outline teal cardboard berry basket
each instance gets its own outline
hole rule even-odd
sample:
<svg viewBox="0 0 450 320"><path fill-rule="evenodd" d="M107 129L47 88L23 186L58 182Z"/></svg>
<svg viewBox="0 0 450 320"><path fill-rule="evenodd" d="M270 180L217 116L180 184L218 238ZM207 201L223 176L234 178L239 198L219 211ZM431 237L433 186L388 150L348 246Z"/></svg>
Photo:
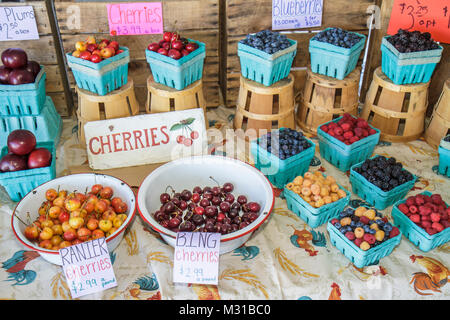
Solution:
<svg viewBox="0 0 450 320"><path fill-rule="evenodd" d="M146 49L146 58L151 70L154 81L161 84L178 90L182 90L188 86L202 78L204 61L206 54L205 44L201 42L190 39L186 39L190 42L197 43L199 47L187 55L177 60L150 50Z"/></svg>
<svg viewBox="0 0 450 320"><path fill-rule="evenodd" d="M393 218L394 223L409 240L422 251L427 252L433 249L446 243L450 240L450 228L447 228L440 232L433 235L428 234L425 230L417 225L398 209L399 205L406 202L406 199L402 199L394 204L391 214ZM432 194L431 192L425 191L420 194L431 196Z"/></svg>
<svg viewBox="0 0 450 320"><path fill-rule="evenodd" d="M40 185L55 178L56 176L56 145L52 142L40 142L35 146L38 148L42 147L51 151L52 155L52 160L50 166L46 167L10 172L0 172L0 183L5 189L12 201L18 202L27 194L35 188ZM8 148L4 147L1 151L1 158L8 153Z"/></svg>
<svg viewBox="0 0 450 320"><path fill-rule="evenodd" d="M0 146L6 145L8 136L11 131L18 129L25 129L30 131L35 135L37 142L53 141L56 145L59 140L62 128L62 121L61 117L56 110L51 97L47 96L44 105L40 114L36 115L6 116L0 117Z"/></svg>
<svg viewBox="0 0 450 320"><path fill-rule="evenodd" d="M444 140L446 138L443 138L440 143L438 150L439 154L439 161L438 172L441 174L450 178L450 142L448 142Z"/></svg>
<svg viewBox="0 0 450 320"><path fill-rule="evenodd" d="M45 103L46 95L45 87L46 73L43 66L41 66L41 70L36 77L34 83L15 85L0 84L0 116L9 116L32 115L38 115L41 111Z"/></svg>
<svg viewBox="0 0 450 320"><path fill-rule="evenodd" d="M331 44L315 40L314 37L309 40L309 49L311 64L311 71L320 74L342 80L355 69L360 55L364 47L366 37L365 35L353 32L362 39L351 48L344 48ZM328 28L324 30L331 29Z"/></svg>
<svg viewBox="0 0 450 320"><path fill-rule="evenodd" d="M295 213L303 220L312 228L315 228L327 222L332 219L337 217L342 210L349 204L350 198L350 193L345 189L340 186L338 186L346 192L346 197L340 199L336 201L318 208L313 207L294 192L286 188L283 190L286 200L288 209Z"/></svg>
<svg viewBox="0 0 450 320"><path fill-rule="evenodd" d="M128 65L130 60L128 47L119 47L123 52L109 58L105 59L98 63L96 63L79 58L73 57L71 53L66 54L68 65L71 69L78 87L80 88L102 96L120 88L128 82Z"/></svg>
<svg viewBox="0 0 450 320"><path fill-rule="evenodd" d="M354 170L356 167L360 167L364 161L359 163L352 166L350 170L350 181L352 185L352 191L357 195L379 210L382 210L393 204L397 201L405 197L407 193L411 190L417 180L417 176L413 175L413 179L398 186L389 191L384 191L378 187L371 183L361 175ZM369 159L375 158L375 156Z"/></svg>
<svg viewBox="0 0 450 320"><path fill-rule="evenodd" d="M240 59L241 73L243 77L262 84L266 86L270 86L279 81L288 77L292 64L297 52L297 41L288 39L291 44L288 48L279 51L272 54L269 54L263 51L239 42L238 45L238 51L237 53Z"/></svg>
<svg viewBox="0 0 450 320"><path fill-rule="evenodd" d="M353 165L365 160L371 156L376 145L378 144L380 136L380 130L370 127L377 132L374 134L366 137L349 145L346 144L325 132L321 128L322 125L327 125L332 122L337 123L342 117L338 118L323 124L318 127L317 134L319 141L319 147L321 156L330 163L340 170L345 172L350 169Z"/></svg>
<svg viewBox="0 0 450 320"><path fill-rule="evenodd" d="M286 159L282 160L277 156L269 152L259 144L260 139L253 140L251 143L251 151L253 158L254 156L255 167L263 173L274 186L280 189L283 189L285 185L296 177L303 174L308 170L315 153L315 145L310 139L304 138L310 143L310 147L297 154ZM284 128L279 129L283 130Z"/></svg>
<svg viewBox="0 0 450 320"><path fill-rule="evenodd" d="M395 84L400 85L418 83L426 83L430 80L436 66L439 62L441 58L443 47L441 46L437 49L417 52L405 53L400 53L388 40L391 36L387 36L382 39L381 49L382 55L382 72Z"/></svg>
<svg viewBox="0 0 450 320"><path fill-rule="evenodd" d="M330 238L330 242L348 259L358 268L361 268L366 266L378 264L381 259L391 254L395 247L400 243L402 234L398 235L385 241L377 246L371 248L365 251L358 247L335 227L328 220L327 228Z"/></svg>

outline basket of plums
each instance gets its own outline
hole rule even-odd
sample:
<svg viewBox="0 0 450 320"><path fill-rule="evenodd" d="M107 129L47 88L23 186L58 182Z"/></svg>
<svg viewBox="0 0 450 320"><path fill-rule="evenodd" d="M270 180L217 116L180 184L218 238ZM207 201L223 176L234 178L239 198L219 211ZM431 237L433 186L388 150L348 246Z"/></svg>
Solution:
<svg viewBox="0 0 450 320"><path fill-rule="evenodd" d="M314 156L315 150L315 144L310 140L305 137L301 131L297 131L289 128L282 128L272 131L251 142L251 152L255 163L255 167L265 175L274 186L281 189L289 182L299 175L303 175L307 171Z"/></svg>
<svg viewBox="0 0 450 320"><path fill-rule="evenodd" d="M325 176L319 170L313 173L308 171L302 176L298 176L291 182L287 184L284 190L284 195L286 199L288 209L295 213L311 227L315 228L325 223L338 215L349 202L350 196L349 192L336 183L335 179L332 175Z"/></svg>
<svg viewBox="0 0 450 320"><path fill-rule="evenodd" d="M270 86L279 81L286 78L289 74L292 64L297 52L297 42L288 38L284 35L274 31L268 30L264 30L253 34L250 34L238 42L238 49L237 53L240 59L241 75L246 78L262 84L266 86Z"/></svg>
<svg viewBox="0 0 450 320"><path fill-rule="evenodd" d="M81 173L56 178L40 185L27 194L18 204L13 212L11 223L15 235L22 244L38 253L47 261L58 265L62 265L59 249L78 244L95 239L104 238L110 252L116 248L122 239L126 229L133 219L135 214L135 196L131 188L124 181L108 175L93 173Z"/></svg>
<svg viewBox="0 0 450 320"><path fill-rule="evenodd" d="M427 252L450 241L450 209L447 204L442 198L440 194L425 191L420 194L403 199L394 204L392 211L392 215L395 224L409 240L421 250Z"/></svg>
<svg viewBox="0 0 450 320"><path fill-rule="evenodd" d="M410 31L399 29L395 35L389 36L385 36L382 40L381 48L382 56L382 72L397 85L417 83L424 83L430 80L436 66L439 62L441 58L443 47L438 44L431 38L431 34L427 32L414 31Z"/></svg>
<svg viewBox="0 0 450 320"><path fill-rule="evenodd" d="M37 62L29 59L27 54L22 48L8 48L2 52L1 59L3 64L0 68L0 116L23 115L36 115L40 113L45 101L46 96L45 91L45 84L46 74L43 67Z"/></svg>
<svg viewBox="0 0 450 320"><path fill-rule="evenodd" d="M343 116L328 122L318 127L317 133L319 141L320 154L325 159L339 169L344 172L350 169L351 166L364 160L371 156L375 147L378 143L380 136L380 132L378 129L371 127L365 119L355 117L346 112Z"/></svg>
<svg viewBox="0 0 450 320"><path fill-rule="evenodd" d="M379 210L382 210L404 197L414 186L417 177L404 168L402 164L393 157L388 158L380 155L377 155L360 163L353 165L350 170L350 180L353 192L360 197Z"/></svg>
<svg viewBox="0 0 450 320"><path fill-rule="evenodd" d="M309 46L311 65L311 71L320 74L342 80L355 69L360 55L365 45L365 35L354 32L350 32L339 28L327 28L320 32L310 39Z"/></svg>
<svg viewBox="0 0 450 320"><path fill-rule="evenodd" d="M438 150L439 156L439 161L438 172L441 174L446 176L450 178L450 135L448 135L442 139L439 146Z"/></svg>
<svg viewBox="0 0 450 320"><path fill-rule="evenodd" d="M178 232L186 231L191 232L208 232L221 234L220 254L234 250L246 242L256 229L258 229L269 216L273 208L274 202L274 194L271 184L263 174L252 166L244 162L231 158L219 156L197 156L172 161L158 168L145 178L140 187L137 195L138 209L142 219L158 232L169 245L174 246Z"/></svg>
<svg viewBox="0 0 450 320"><path fill-rule="evenodd" d="M154 81L177 90L181 90L202 78L204 61L206 55L205 50L205 44L196 40L185 38L176 32L165 31L162 39L158 42L150 43L145 51L147 61L150 67Z"/></svg>
<svg viewBox="0 0 450 320"><path fill-rule="evenodd" d="M376 209L360 206L356 208L347 207L340 213L338 217L329 221L327 225L327 230L329 233L331 243L353 263L356 267L360 268L370 265L378 264L380 259L389 255L401 241L401 233L399 229L391 224L386 217L383 217Z"/></svg>
<svg viewBox="0 0 450 320"><path fill-rule="evenodd" d="M56 173L55 166L55 147L53 142L41 142L37 143L35 135L30 131L22 129L18 129L13 131L8 135L7 146L2 148L0 156L0 184L5 188L12 201L18 201L36 187L43 183L55 178Z"/></svg>

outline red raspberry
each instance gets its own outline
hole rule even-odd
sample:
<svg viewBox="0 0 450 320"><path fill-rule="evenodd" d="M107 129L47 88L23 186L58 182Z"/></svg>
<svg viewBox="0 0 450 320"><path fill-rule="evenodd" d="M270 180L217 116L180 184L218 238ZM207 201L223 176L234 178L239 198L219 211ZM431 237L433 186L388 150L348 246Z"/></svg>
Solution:
<svg viewBox="0 0 450 320"><path fill-rule="evenodd" d="M364 224L368 224L370 220L369 218L365 216L361 216L360 218L360 222L362 222Z"/></svg>
<svg viewBox="0 0 450 320"><path fill-rule="evenodd" d="M412 206L409 206L409 211L413 214L417 213L418 212L418 208L414 205L410 205Z"/></svg>
<svg viewBox="0 0 450 320"><path fill-rule="evenodd" d="M335 218L331 220L331 224L333 225L337 222L339 222L339 220Z"/></svg>
<svg viewBox="0 0 450 320"><path fill-rule="evenodd" d="M425 195L424 194L424 199L426 203L428 203L432 202L432 200L431 196Z"/></svg>
<svg viewBox="0 0 450 320"><path fill-rule="evenodd" d="M332 122L328 124L328 128L331 129L335 128L336 126L337 128L337 124L334 122Z"/></svg>
<svg viewBox="0 0 450 320"><path fill-rule="evenodd" d="M441 219L441 215L438 213L432 213L430 216L432 222L439 222Z"/></svg>
<svg viewBox="0 0 450 320"><path fill-rule="evenodd" d="M342 128L337 126L338 127L336 127L333 129L334 133L338 136L342 136L343 132L344 132Z"/></svg>
<svg viewBox="0 0 450 320"><path fill-rule="evenodd" d="M353 143L360 140L358 136L354 136L350 138L350 142Z"/></svg>
<svg viewBox="0 0 450 320"><path fill-rule="evenodd" d="M415 199L415 197L411 196L412 197L408 197L406 200L406 202L405 202L408 207L416 204Z"/></svg>
<svg viewBox="0 0 450 320"><path fill-rule="evenodd" d="M355 136L362 137L363 135L363 130L360 128L358 127L354 129L354 132Z"/></svg>
<svg viewBox="0 0 450 320"><path fill-rule="evenodd" d="M365 233L363 237L363 239L369 243L370 244L374 244L376 240L375 236L369 233Z"/></svg>
<svg viewBox="0 0 450 320"><path fill-rule="evenodd" d="M328 132L328 127L325 125L324 124L321 128L322 131L327 132Z"/></svg>
<svg viewBox="0 0 450 320"><path fill-rule="evenodd" d="M354 233L350 231L349 231L345 233L345 235L348 239L353 241L356 238Z"/></svg>
<svg viewBox="0 0 450 320"><path fill-rule="evenodd" d="M433 194L431 197L433 203L437 205L441 204L442 202L442 198L440 194Z"/></svg>
<svg viewBox="0 0 450 320"><path fill-rule="evenodd" d="M427 228L431 228L432 223L429 221L422 221L422 223L421 223L423 228L425 229Z"/></svg>
<svg viewBox="0 0 450 320"><path fill-rule="evenodd" d="M400 230L396 227L393 227L393 228L390 233L389 237L392 238L400 234Z"/></svg>
<svg viewBox="0 0 450 320"><path fill-rule="evenodd" d="M431 214L432 211L431 208L424 206L420 206L419 209L419 214L423 215L427 215Z"/></svg>
<svg viewBox="0 0 450 320"><path fill-rule="evenodd" d="M447 213L448 212L443 212L445 213L441 214L441 220L448 220L449 216Z"/></svg>
<svg viewBox="0 0 450 320"><path fill-rule="evenodd" d="M427 228L425 229L426 231L429 235L433 235L437 233L436 230L430 227L431 228Z"/></svg>
<svg viewBox="0 0 450 320"><path fill-rule="evenodd" d="M423 205L425 202L425 200L422 195L418 194L420 195L417 195L415 201L416 199L416 204L419 205Z"/></svg>
<svg viewBox="0 0 450 320"><path fill-rule="evenodd" d="M431 221L430 215L424 215L422 216L421 217L422 221Z"/></svg>
<svg viewBox="0 0 450 320"><path fill-rule="evenodd" d="M369 134L370 135L376 134L376 130L371 128L371 130L370 128L368 132Z"/></svg>
<svg viewBox="0 0 450 320"><path fill-rule="evenodd" d="M415 223L419 223L421 220L421 216L417 214L412 214L409 218Z"/></svg>
<svg viewBox="0 0 450 320"><path fill-rule="evenodd" d="M367 137L369 135L369 131L365 129L363 129L363 137Z"/></svg>
<svg viewBox="0 0 450 320"><path fill-rule="evenodd" d="M359 248L362 242L363 242L363 238L357 238L354 240L354 244Z"/></svg>
<svg viewBox="0 0 450 320"><path fill-rule="evenodd" d="M353 137L354 135L352 131L346 131L347 132L344 132L343 136L345 137L343 138L349 139Z"/></svg>
<svg viewBox="0 0 450 320"><path fill-rule="evenodd" d="M450 221L446 220L442 220L441 223L444 227L445 228L446 228L450 227Z"/></svg>
<svg viewBox="0 0 450 320"><path fill-rule="evenodd" d="M442 232L440 231L444 230L444 226L438 222L433 222L432 224L432 228L436 230L438 232Z"/></svg>
<svg viewBox="0 0 450 320"><path fill-rule="evenodd" d="M349 140L345 140L344 143L347 145L351 145L352 144Z"/></svg>
<svg viewBox="0 0 450 320"><path fill-rule="evenodd" d="M350 123L346 122L345 121L342 125L341 123L341 128L342 128L344 132L346 132L350 130L352 126Z"/></svg>
<svg viewBox="0 0 450 320"><path fill-rule="evenodd" d="M408 207L405 203L401 203L398 207L398 208L401 212L405 214L409 213L409 211Z"/></svg>
<svg viewBox="0 0 450 320"><path fill-rule="evenodd" d="M356 126L360 128L368 128L368 124L366 120L362 119L358 119L357 122Z"/></svg>

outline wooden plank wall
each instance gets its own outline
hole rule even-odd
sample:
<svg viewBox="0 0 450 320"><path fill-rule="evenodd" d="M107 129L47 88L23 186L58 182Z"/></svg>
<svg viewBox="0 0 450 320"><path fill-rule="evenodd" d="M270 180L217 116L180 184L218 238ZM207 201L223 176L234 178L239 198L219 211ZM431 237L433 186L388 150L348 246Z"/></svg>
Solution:
<svg viewBox="0 0 450 320"><path fill-rule="evenodd" d="M389 23L391 13L394 0L378 0L376 4L380 6L381 12L380 29L375 29L371 51L371 58L369 61L367 71L369 75L363 85L363 88L361 96L361 100L364 100L365 96L363 95L370 85L373 73L376 68L381 65L381 53L380 48L382 39L386 34ZM427 114L431 115L434 106L437 102L442 91L444 83L450 76L450 44L441 44L444 48L440 63L436 67L431 80L429 92L429 102Z"/></svg>
<svg viewBox="0 0 450 320"><path fill-rule="evenodd" d="M130 48L130 55L129 74L134 80L137 99L143 109L147 96L146 80L150 73L150 69L145 57L145 50L149 43L159 41L163 36L159 34L154 35L110 36L106 10L107 1L81 2L62 0L55 0L56 13L65 52L72 52L77 41L84 41L89 35L93 35L99 40L103 38L114 39L121 45ZM178 31L182 36L206 43L206 54L203 78L204 84L203 88L206 101L208 106L218 106L220 101L218 76L219 72L219 0L163 0L164 31ZM72 74L69 70L69 79L72 90L76 85ZM75 13L79 13L79 20L74 22Z"/></svg>
<svg viewBox="0 0 450 320"><path fill-rule="evenodd" d="M240 66L239 59L237 55L237 43L248 34L271 28L272 23L271 19L272 5L272 0L227 0L225 7L225 15L226 21L224 25L226 29L226 79L222 80L221 86L226 94L225 95L227 106L235 106L239 87ZM331 1L324 1L322 26L318 28L301 29L304 33L295 33L287 34L288 38L298 41L297 54L293 64L293 68L305 68L309 63L309 55L308 51L309 39L316 34L310 31L321 30L328 27L340 27L346 30L359 32L367 35L368 31L367 23L368 13L366 13L368 8L375 3L375 0L353 0L350 5L348 0L335 0ZM296 77L296 91L301 90L303 86L305 71L301 70L294 73Z"/></svg>
<svg viewBox="0 0 450 320"><path fill-rule="evenodd" d="M8 48L15 47L19 47L25 50L30 60L35 60L44 66L46 73L46 92L52 99L58 112L63 116L68 116L68 107L64 93L63 82L63 76L57 62L56 50L53 37L46 6L44 1L27 1L19 3L8 2L1 4L7 6L20 6L29 5L33 6L40 39L36 40L20 41L10 41L0 42L0 52Z"/></svg>

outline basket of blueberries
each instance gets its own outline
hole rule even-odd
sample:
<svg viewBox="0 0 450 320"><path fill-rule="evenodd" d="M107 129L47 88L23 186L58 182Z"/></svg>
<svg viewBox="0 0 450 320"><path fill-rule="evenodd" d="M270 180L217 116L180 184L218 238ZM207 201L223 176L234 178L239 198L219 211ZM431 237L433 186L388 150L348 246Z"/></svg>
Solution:
<svg viewBox="0 0 450 320"><path fill-rule="evenodd" d="M442 139L440 143L438 151L439 153L439 163L438 172L441 174L446 176L450 178L450 135L448 135Z"/></svg>
<svg viewBox="0 0 450 320"><path fill-rule="evenodd" d="M402 234L398 228L394 226L384 217L377 211L371 208L360 206L355 209L348 207L341 212L338 218L331 219L327 225L327 231L329 232L330 242L354 264L358 269L370 265L378 264L380 259L389 255L401 241Z"/></svg>
<svg viewBox="0 0 450 320"><path fill-rule="evenodd" d="M427 82L430 80L436 66L441 58L443 47L434 42L429 32L412 31L412 32L400 29L394 36L387 36L382 39L381 49L382 55L382 72L397 85Z"/></svg>
<svg viewBox="0 0 450 320"><path fill-rule="evenodd" d="M393 157L387 158L381 155L377 155L373 157L352 166L350 170L350 180L353 192L360 197L379 210L382 210L398 201L404 197L414 185L417 177L405 169L402 164Z"/></svg>
<svg viewBox="0 0 450 320"><path fill-rule="evenodd" d="M238 55L240 59L241 71L242 76L249 79L262 84L266 86L270 86L279 81L286 78L289 74L292 64L297 52L297 41L289 39L284 35L270 30L264 30L257 33L246 35L248 36L238 42Z"/></svg>
<svg viewBox="0 0 450 320"><path fill-rule="evenodd" d="M274 186L281 189L289 182L299 175L303 175L308 169L315 153L315 144L304 136L302 132L287 128L281 128L278 130L274 130L251 142L251 152L254 158L255 167L263 173Z"/></svg>
<svg viewBox="0 0 450 320"><path fill-rule="evenodd" d="M353 32L349 32L339 28L327 28L310 39L309 46L311 65L311 71L320 74L342 80L355 69L361 52L365 44L365 35Z"/></svg>

